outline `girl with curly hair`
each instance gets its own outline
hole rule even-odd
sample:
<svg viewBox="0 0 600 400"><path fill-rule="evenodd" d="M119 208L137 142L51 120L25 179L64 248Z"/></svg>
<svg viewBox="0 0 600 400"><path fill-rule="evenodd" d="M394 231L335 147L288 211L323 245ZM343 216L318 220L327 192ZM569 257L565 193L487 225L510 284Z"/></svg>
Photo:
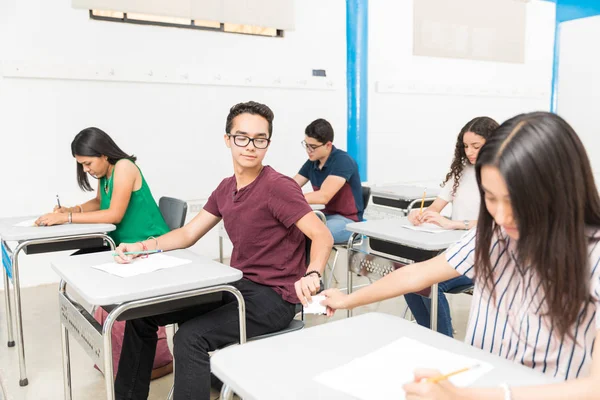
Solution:
<svg viewBox="0 0 600 400"><path fill-rule="evenodd" d="M468 230L476 225L480 204L480 199L474 166L481 148L499 125L495 120L485 116L475 118L468 122L461 130L457 138L454 157L450 169L442 185L443 189L434 202L421 214L419 210L415 210L407 217L413 225L420 225L424 223L432 223L446 229L461 229ZM453 330L449 306L444 293L460 287L468 287L472 285L472 281L467 276L461 276L438 284L438 332L453 337ZM430 299L413 293L405 295L405 300L419 324L426 327L430 327ZM447 218L440 215L441 210L449 203L453 204L451 218Z"/></svg>

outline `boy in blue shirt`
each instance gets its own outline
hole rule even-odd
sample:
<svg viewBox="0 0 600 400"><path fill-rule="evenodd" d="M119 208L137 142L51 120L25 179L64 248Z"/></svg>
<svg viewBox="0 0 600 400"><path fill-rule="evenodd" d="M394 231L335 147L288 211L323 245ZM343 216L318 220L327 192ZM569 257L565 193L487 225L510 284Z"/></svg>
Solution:
<svg viewBox="0 0 600 400"><path fill-rule="evenodd" d="M361 183L357 162L344 151L336 148L333 144L334 132L330 123L323 119L317 119L307 126L305 130L305 140L301 143L308 153L308 159L293 179L302 187L310 181L314 191L304 195L309 204L322 204L326 206L323 212L326 216L328 226L333 236L335 243L344 243L350 238L350 232L345 229L346 224L362 221L364 208Z"/></svg>

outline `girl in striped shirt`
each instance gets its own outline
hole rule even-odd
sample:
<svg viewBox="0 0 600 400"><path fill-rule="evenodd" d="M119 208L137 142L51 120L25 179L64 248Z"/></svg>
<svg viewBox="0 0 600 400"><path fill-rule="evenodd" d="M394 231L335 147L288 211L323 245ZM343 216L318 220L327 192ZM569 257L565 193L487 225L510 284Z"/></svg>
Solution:
<svg viewBox="0 0 600 400"><path fill-rule="evenodd" d="M578 136L562 118L550 113L540 112L520 115L503 123L482 148L477 159L476 172L481 199L477 229L472 231L441 255L425 262L404 267L365 288L346 296L334 288L324 292L330 316L337 309L349 309L419 290L463 274L474 280L475 288L465 341L472 345L568 382L535 387L495 388L458 388L446 381L440 384L423 383L407 384L405 388L409 399L564 399L591 399L600 397L600 350L595 350L594 344L600 333L600 200L586 152ZM417 381L431 375L431 371L416 371Z"/></svg>

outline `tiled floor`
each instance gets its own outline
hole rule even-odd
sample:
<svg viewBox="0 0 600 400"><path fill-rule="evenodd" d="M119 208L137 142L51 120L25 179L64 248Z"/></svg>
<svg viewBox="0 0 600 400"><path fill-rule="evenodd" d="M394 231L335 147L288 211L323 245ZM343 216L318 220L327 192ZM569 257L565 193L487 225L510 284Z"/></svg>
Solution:
<svg viewBox="0 0 600 400"><path fill-rule="evenodd" d="M58 316L57 285L50 284L22 290L26 351L29 385L23 388L18 385L19 375L18 360L16 348L6 348L6 320L3 297L0 306L0 378L5 383L8 394L8 400L56 400L63 399L63 390L60 327ZM89 358L76 342L71 341L73 399L97 400L106 398L103 377L93 366ZM468 316L470 296L464 295L455 295L450 298L457 338L462 340ZM379 311L401 316L407 305L401 297L355 310L355 314L373 311ZM172 374L152 382L149 399L165 400L172 384ZM306 316L306 327L327 323L345 317L345 312L338 312L332 319L322 316ZM338 277L340 287L345 287L345 274L340 273ZM364 282L364 278L355 279L356 286ZM336 273L344 270L338 266ZM213 398L219 397L215 392Z"/></svg>

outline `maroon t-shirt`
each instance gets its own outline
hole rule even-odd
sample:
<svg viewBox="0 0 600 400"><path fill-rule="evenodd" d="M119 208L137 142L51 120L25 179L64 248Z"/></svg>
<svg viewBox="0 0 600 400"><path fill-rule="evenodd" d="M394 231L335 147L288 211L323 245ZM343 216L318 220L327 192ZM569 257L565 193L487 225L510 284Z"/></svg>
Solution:
<svg viewBox="0 0 600 400"><path fill-rule="evenodd" d="M259 175L252 183L238 191L235 176L224 179L210 196L204 208L208 212L223 219L225 228L233 245L231 266L242 271L245 278L256 283L271 287L287 301L291 303L299 303L293 284L306 273L305 236L294 224L312 210L306 201L300 188L294 180L277 172L269 166L265 166Z"/></svg>

